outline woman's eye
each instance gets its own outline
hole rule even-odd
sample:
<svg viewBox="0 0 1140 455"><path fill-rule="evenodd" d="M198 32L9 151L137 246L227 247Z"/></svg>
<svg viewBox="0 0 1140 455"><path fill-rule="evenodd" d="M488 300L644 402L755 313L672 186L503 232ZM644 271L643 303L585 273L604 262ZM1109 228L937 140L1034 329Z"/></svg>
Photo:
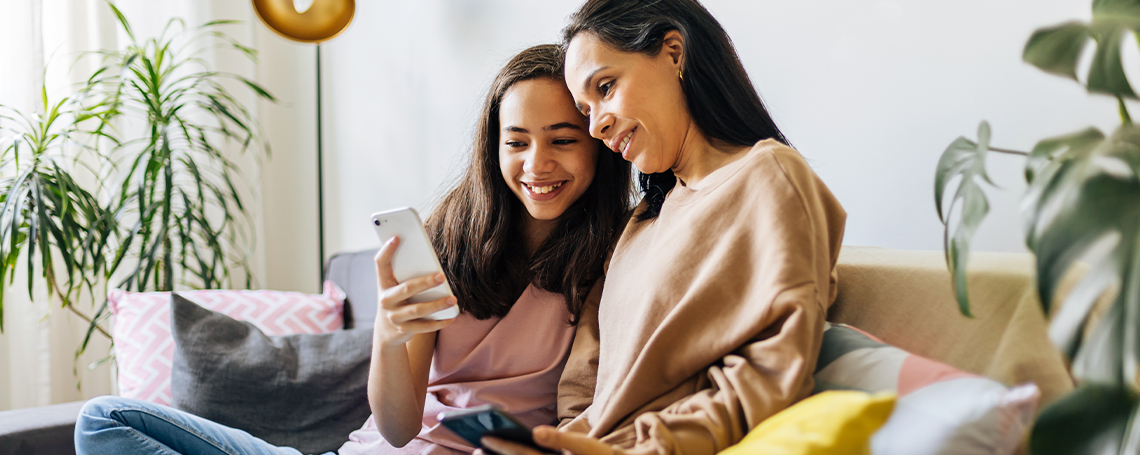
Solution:
<svg viewBox="0 0 1140 455"><path fill-rule="evenodd" d="M554 141L555 146L556 145L569 145L578 142L576 139L559 139Z"/></svg>
<svg viewBox="0 0 1140 455"><path fill-rule="evenodd" d="M508 141L507 140L506 145L513 148L518 147L525 147L526 143L518 141Z"/></svg>
<svg viewBox="0 0 1140 455"><path fill-rule="evenodd" d="M602 96L607 96L611 90L613 85L613 81L608 81L605 83L600 85L598 89Z"/></svg>

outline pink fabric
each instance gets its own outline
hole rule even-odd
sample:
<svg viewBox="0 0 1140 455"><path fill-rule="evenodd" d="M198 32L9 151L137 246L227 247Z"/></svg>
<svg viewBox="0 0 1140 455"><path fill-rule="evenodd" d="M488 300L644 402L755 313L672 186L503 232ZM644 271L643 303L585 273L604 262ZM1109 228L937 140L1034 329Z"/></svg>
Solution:
<svg viewBox="0 0 1140 455"><path fill-rule="evenodd" d="M174 343L171 333L170 292L132 293L116 289L109 292L108 297L114 320L112 335L118 368L118 384L120 396L139 399L168 406L172 401L170 382ZM248 321L270 336L301 333L325 333L342 329L344 293L331 282L325 282L323 295L309 295L296 292L233 290L180 291L179 294L206 308L240 320Z"/></svg>
<svg viewBox="0 0 1140 455"><path fill-rule="evenodd" d="M980 377L973 374L961 371L946 364L912 354L905 358L899 371L897 394L900 398L912 392L934 383L960 378Z"/></svg>
<svg viewBox="0 0 1140 455"><path fill-rule="evenodd" d="M959 370L946 364L908 353L902 364L898 373L897 384L897 396L902 397L931 384L943 381L960 378L980 377L980 376ZM850 326L845 326L879 343L888 344L880 339L858 328Z"/></svg>
<svg viewBox="0 0 1140 455"><path fill-rule="evenodd" d="M436 416L439 412L493 404L512 414L528 425L555 424L557 385L574 336L574 328L567 324L570 316L561 295L543 291L531 286L526 289L507 315L500 319L478 320L465 313L455 322L439 332L430 372L421 431L418 436L402 448L396 448L387 443L380 434L371 416L362 428L350 434L350 440L338 451L342 455L435 454L446 455L469 453L475 449L437 423Z"/></svg>

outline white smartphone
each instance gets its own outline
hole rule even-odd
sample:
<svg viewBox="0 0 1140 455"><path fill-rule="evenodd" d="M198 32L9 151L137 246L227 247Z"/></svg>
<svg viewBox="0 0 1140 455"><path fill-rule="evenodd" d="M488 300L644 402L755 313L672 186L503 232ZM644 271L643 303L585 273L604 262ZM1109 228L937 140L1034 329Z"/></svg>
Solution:
<svg viewBox="0 0 1140 455"><path fill-rule="evenodd" d="M400 239L400 243L393 256L391 264L395 278L401 283L410 279L442 272L442 268L424 226L417 212L411 208L401 208L374 214L372 218L373 226L383 245L397 235ZM440 299L453 295L448 283L444 283L424 291L408 299L408 303L420 303ZM424 319L440 320L456 318L459 314L458 306L453 307L428 315Z"/></svg>

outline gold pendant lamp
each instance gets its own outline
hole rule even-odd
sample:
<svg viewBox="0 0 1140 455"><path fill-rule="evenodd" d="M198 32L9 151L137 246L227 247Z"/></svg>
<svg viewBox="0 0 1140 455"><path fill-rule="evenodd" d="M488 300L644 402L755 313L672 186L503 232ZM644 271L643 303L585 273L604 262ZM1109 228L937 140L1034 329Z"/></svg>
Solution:
<svg viewBox="0 0 1140 455"><path fill-rule="evenodd" d="M318 203L317 215L318 223L318 251L319 289L323 286L325 253L324 236L323 180L321 94L321 63L320 44L335 37L345 30L353 19L355 8L355 0L252 0L252 6L260 20L270 29L284 38L299 42L316 44L316 94L317 148L316 152Z"/></svg>
<svg viewBox="0 0 1140 455"><path fill-rule="evenodd" d="M254 10L264 24L279 35L291 40L308 43L319 43L333 38L345 30L353 18L355 7L355 0L252 0Z"/></svg>

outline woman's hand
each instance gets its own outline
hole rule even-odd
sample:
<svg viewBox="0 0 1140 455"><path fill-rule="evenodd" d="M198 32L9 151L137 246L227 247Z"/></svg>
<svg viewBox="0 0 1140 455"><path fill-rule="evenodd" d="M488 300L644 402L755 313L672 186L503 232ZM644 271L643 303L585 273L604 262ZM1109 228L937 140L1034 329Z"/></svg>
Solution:
<svg viewBox="0 0 1140 455"><path fill-rule="evenodd" d="M379 301L375 323L376 337L381 343L391 346L405 345L415 334L435 332L452 323L455 319L437 320L421 319L431 314L454 306L457 302L453 296L432 301L419 303L406 303L408 298L443 283L446 279L442 273L414 278L401 283L395 279L391 264L392 257L399 245L399 237L394 237L385 244L376 255L375 260L378 274L379 294Z"/></svg>
<svg viewBox="0 0 1140 455"><path fill-rule="evenodd" d="M608 445L595 438L581 434L557 431L553 426L540 426L533 429L532 436L537 444L558 451L575 455L613 455L613 449ZM493 437L485 437L480 441L488 449L502 455L543 455L543 453L532 448L516 443ZM473 455L486 455L485 451L477 449Z"/></svg>

